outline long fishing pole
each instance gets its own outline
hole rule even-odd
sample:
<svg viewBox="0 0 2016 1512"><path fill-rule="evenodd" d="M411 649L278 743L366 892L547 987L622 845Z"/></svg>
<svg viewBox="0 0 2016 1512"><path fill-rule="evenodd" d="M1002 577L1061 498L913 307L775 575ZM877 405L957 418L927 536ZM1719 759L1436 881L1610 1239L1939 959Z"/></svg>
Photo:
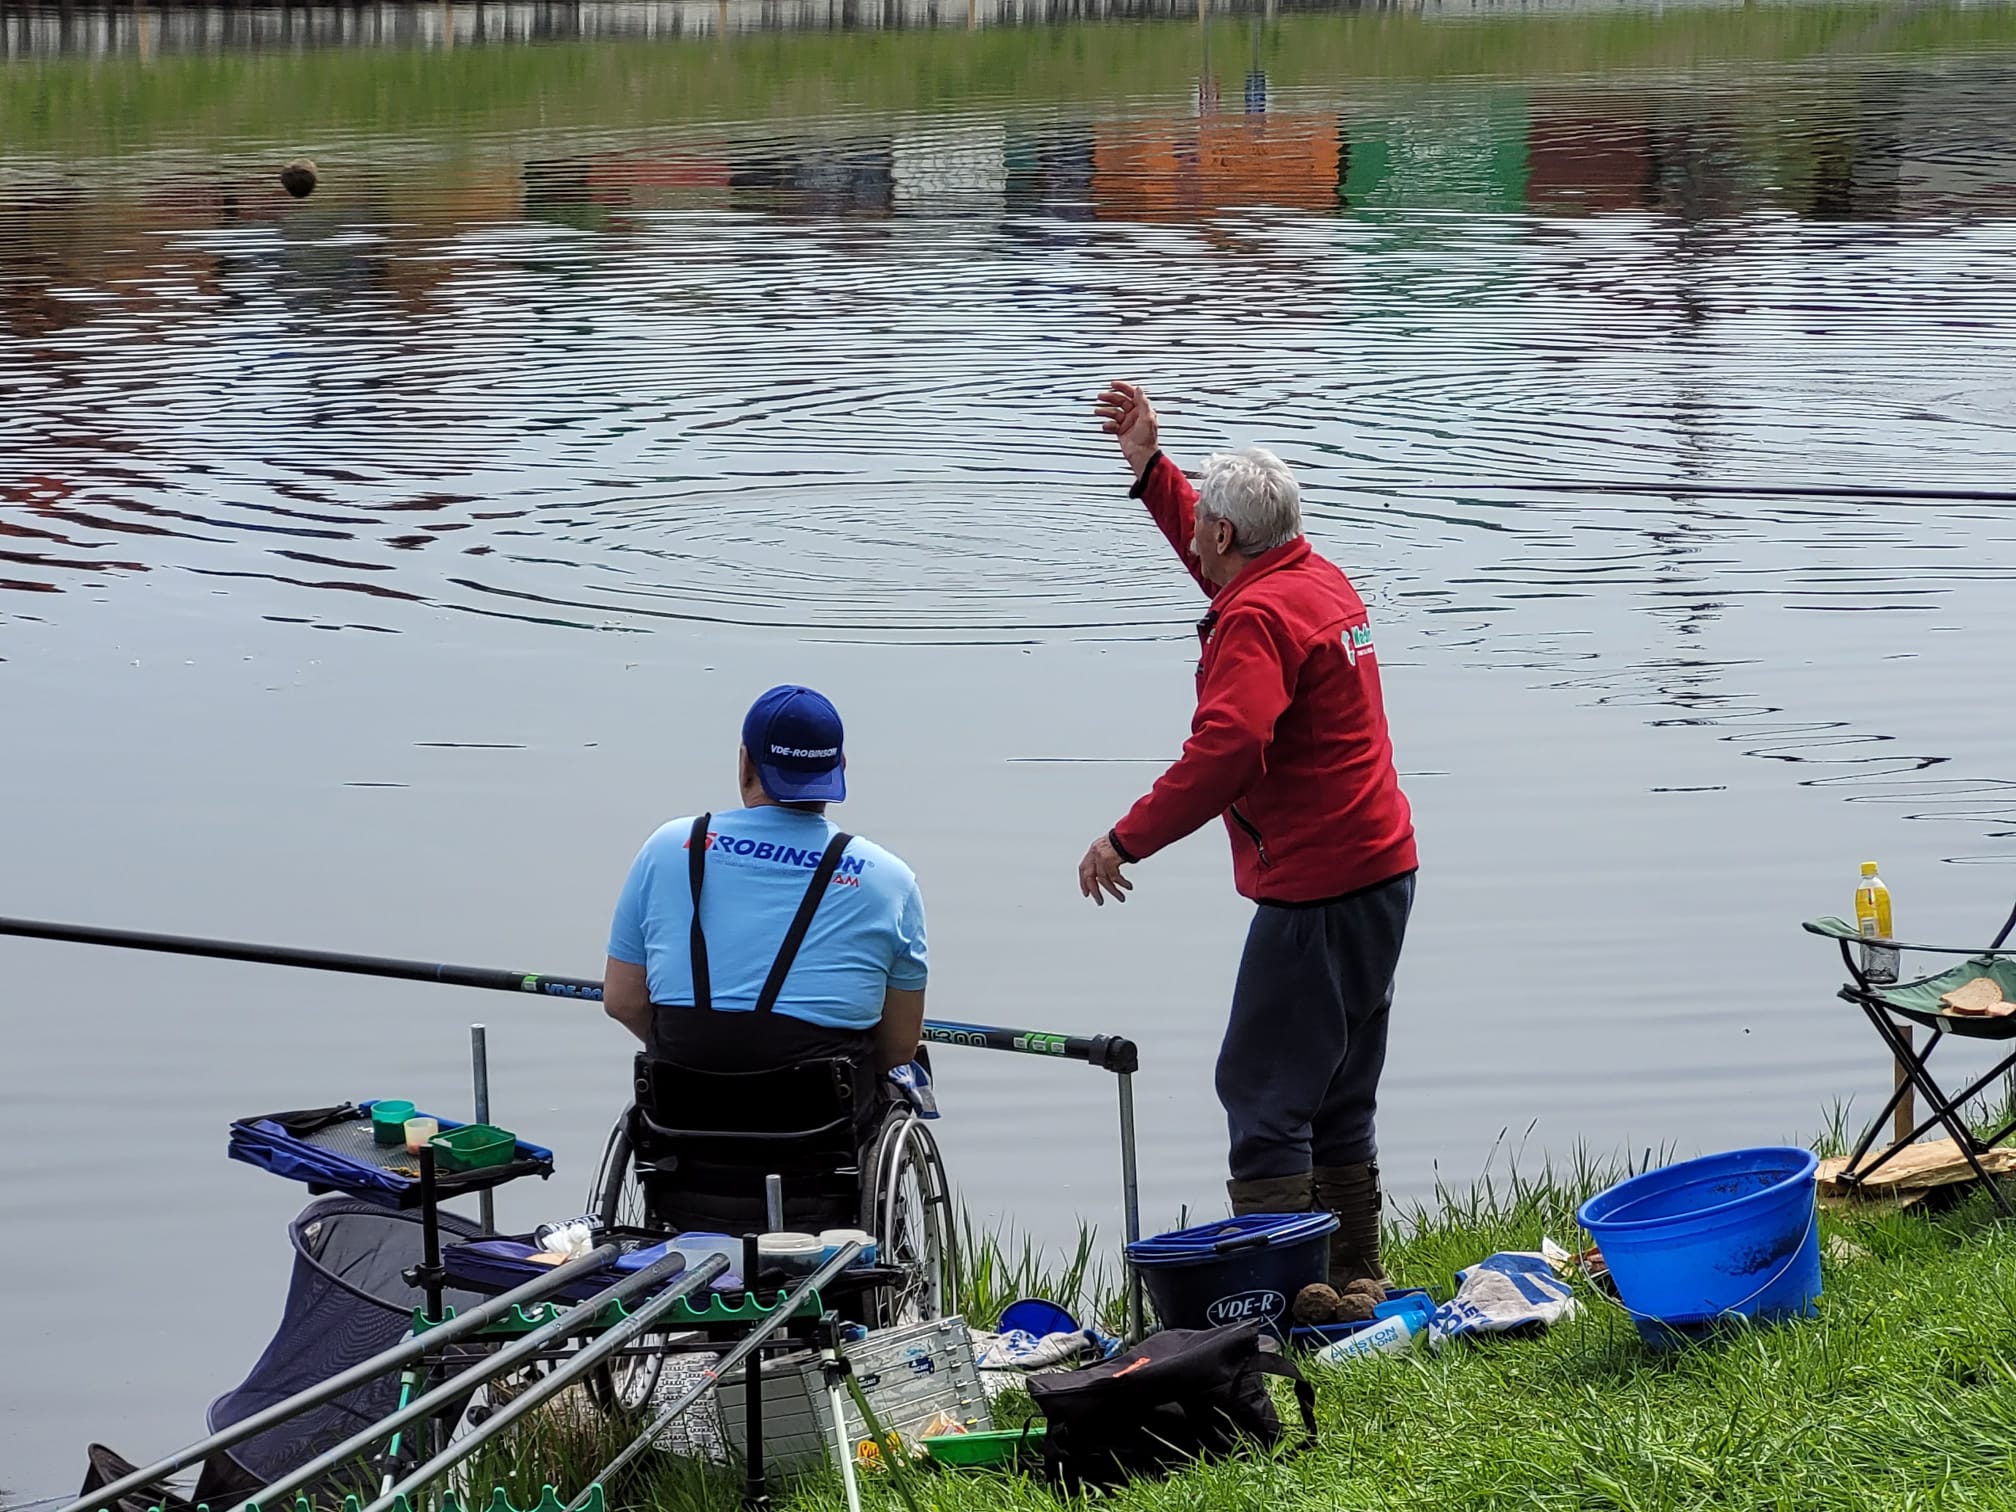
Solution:
<svg viewBox="0 0 2016 1512"><path fill-rule="evenodd" d="M364 1512L389 1512L395 1501L412 1493L461 1461L613 1355L644 1331L661 1326L658 1320L689 1291L726 1269L726 1257L713 1255L665 1291L640 1306L623 1321L587 1345L474 1428L467 1436L447 1447L378 1497ZM782 1312L796 1304L788 1298L777 1310ZM830 1281L830 1265L817 1273Z"/></svg>
<svg viewBox="0 0 2016 1512"><path fill-rule="evenodd" d="M419 981L586 1001L602 1001L602 983L589 979L560 977L489 967L459 965L14 918L0 917L0 935ZM1077 1036L999 1026L927 1019L921 1031L924 1042L1081 1062L1115 1074L1118 1091L1125 1236L1129 1243L1140 1236L1139 1191L1132 1078L1139 1068L1138 1045L1124 1036ZM1129 1270L1129 1339L1139 1339L1143 1329L1140 1274Z"/></svg>
<svg viewBox="0 0 2016 1512"><path fill-rule="evenodd" d="M590 1329L609 1302L626 1300L677 1274L671 1285L647 1305L658 1312L708 1283L727 1268L727 1258L716 1253L688 1270L684 1256L674 1253L617 1281L489 1357L377 1421L239 1502L233 1512L248 1512L256 1506L284 1505L283 1498L438 1409L470 1395L480 1385L496 1379L561 1338ZM632 1321L646 1315L644 1307L629 1315Z"/></svg>
<svg viewBox="0 0 2016 1512"><path fill-rule="evenodd" d="M1580 480L1540 479L1515 482L1501 479L1383 485L1381 490L1411 494L1550 493L1717 497L1853 498L1959 502L2016 502L2016 491L1984 485L1928 486L1851 484L1688 481L1680 479Z"/></svg>
<svg viewBox="0 0 2016 1512"><path fill-rule="evenodd" d="M452 964L16 918L0 917L0 935L461 986L581 1001L602 1001L602 983L592 979L556 976L491 967ZM1079 1061L1123 1075L1138 1070L1138 1049L1132 1041L1118 1036L1073 1036L1008 1027L927 1020L922 1035L927 1042Z"/></svg>
<svg viewBox="0 0 2016 1512"><path fill-rule="evenodd" d="M578 1512L587 1505L593 1485L604 1485L660 1436L677 1417L759 1349L794 1315L802 1298L827 1285L857 1260L863 1246L850 1242L790 1291L769 1315L640 1432L594 1478L565 1511ZM383 1501L365 1512L385 1512ZM761 1470L760 1465L752 1465L752 1474Z"/></svg>
<svg viewBox="0 0 2016 1512"><path fill-rule="evenodd" d="M113 1506L129 1493L154 1488L168 1477L230 1447L472 1333L618 1258L618 1248L607 1244L555 1268L463 1313L422 1335L414 1337L218 1431L157 1462L63 1505L56 1512L85 1512Z"/></svg>

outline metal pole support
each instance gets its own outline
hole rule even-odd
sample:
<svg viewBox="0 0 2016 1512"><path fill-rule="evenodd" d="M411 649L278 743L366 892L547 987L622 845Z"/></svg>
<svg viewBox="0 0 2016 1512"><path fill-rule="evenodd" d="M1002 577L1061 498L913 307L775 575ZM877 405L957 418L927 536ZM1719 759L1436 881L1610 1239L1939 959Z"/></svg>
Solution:
<svg viewBox="0 0 2016 1512"><path fill-rule="evenodd" d="M1129 1245L1140 1238L1140 1206L1135 1113L1131 1070L1117 1073L1123 1190L1125 1236ZM1140 1274L1131 1264L1127 1264L1127 1326L1129 1343L1139 1342L1144 1332L1142 1285Z"/></svg>
<svg viewBox="0 0 2016 1512"><path fill-rule="evenodd" d="M743 1505L747 1512L759 1512L768 1505L767 1479L765 1471L763 1437L763 1350L759 1347L750 1351L745 1364L745 1421L746 1459ZM746 1296L753 1302L756 1292L760 1263L758 1235L746 1234L743 1239L743 1280Z"/></svg>
<svg viewBox="0 0 2016 1512"><path fill-rule="evenodd" d="M471 1042L474 1121L481 1124L491 1123L486 1027L475 1023L471 1028ZM479 1194L479 1215L481 1226L486 1234L495 1232L494 1193L487 1189Z"/></svg>
<svg viewBox="0 0 2016 1512"><path fill-rule="evenodd" d="M835 1450L843 1483L847 1512L862 1512L854 1458L849 1447L849 1435L845 1415L845 1381L851 1367L840 1353L838 1316L830 1311L821 1319L822 1346L821 1357L824 1382L827 1388Z"/></svg>

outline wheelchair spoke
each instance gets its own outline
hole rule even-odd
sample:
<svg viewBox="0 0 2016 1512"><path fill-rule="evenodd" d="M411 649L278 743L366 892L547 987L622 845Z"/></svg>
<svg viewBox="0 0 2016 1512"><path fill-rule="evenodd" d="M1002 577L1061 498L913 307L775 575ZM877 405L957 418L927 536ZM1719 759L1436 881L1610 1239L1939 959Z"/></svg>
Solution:
<svg viewBox="0 0 2016 1512"><path fill-rule="evenodd" d="M606 1226L639 1228L647 1226L644 1190L635 1172L628 1132L629 1109L618 1117L606 1144L603 1159L588 1197L588 1210L598 1214Z"/></svg>
<svg viewBox="0 0 2016 1512"><path fill-rule="evenodd" d="M628 1128L630 1109L619 1115L606 1144L603 1159L588 1199L589 1210L597 1214L607 1227L640 1228L648 1226L645 1194L632 1160ZM662 1352L631 1352L589 1375L587 1383L590 1398L604 1413L624 1415L640 1414L651 1402L665 1364Z"/></svg>
<svg viewBox="0 0 2016 1512"><path fill-rule="evenodd" d="M947 1201L935 1142L922 1122L906 1111L888 1121L877 1144L864 1219L877 1235L884 1264L903 1272L904 1279L884 1302L882 1322L886 1326L928 1321L944 1314L948 1249Z"/></svg>

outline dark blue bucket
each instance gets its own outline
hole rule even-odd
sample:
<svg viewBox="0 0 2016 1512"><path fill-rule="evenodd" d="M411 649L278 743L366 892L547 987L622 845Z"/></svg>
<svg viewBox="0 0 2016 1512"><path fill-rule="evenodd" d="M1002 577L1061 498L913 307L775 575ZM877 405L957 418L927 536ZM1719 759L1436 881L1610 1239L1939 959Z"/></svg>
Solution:
<svg viewBox="0 0 2016 1512"><path fill-rule="evenodd" d="M1821 1289L1816 1180L1818 1160L1811 1152L1789 1146L1738 1150L1684 1162L1632 1178L1583 1203L1577 1217L1594 1238L1622 1300L1647 1343L1661 1348L1731 1316L1767 1321L1813 1314Z"/></svg>
<svg viewBox="0 0 2016 1512"><path fill-rule="evenodd" d="M1126 1247L1127 1260L1140 1274L1164 1328L1199 1329L1259 1321L1278 1336L1285 1336L1294 1297L1303 1287L1326 1279L1330 1236L1339 1225L1332 1214L1250 1215L1139 1240Z"/></svg>

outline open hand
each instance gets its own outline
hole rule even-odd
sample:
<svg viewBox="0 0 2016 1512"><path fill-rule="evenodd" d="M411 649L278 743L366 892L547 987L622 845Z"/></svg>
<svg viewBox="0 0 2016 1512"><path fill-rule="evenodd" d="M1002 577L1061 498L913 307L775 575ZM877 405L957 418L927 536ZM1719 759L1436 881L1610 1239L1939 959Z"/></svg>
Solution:
<svg viewBox="0 0 2016 1512"><path fill-rule="evenodd" d="M1116 380L1099 395L1095 408L1104 432L1114 436L1137 478L1143 474L1159 447L1159 429L1156 414L1143 388L1138 384Z"/></svg>
<svg viewBox="0 0 2016 1512"><path fill-rule="evenodd" d="M1109 838L1103 835L1093 843L1080 863L1079 874L1081 893L1103 908L1107 893L1117 902L1124 903L1134 884L1121 871L1122 861Z"/></svg>

